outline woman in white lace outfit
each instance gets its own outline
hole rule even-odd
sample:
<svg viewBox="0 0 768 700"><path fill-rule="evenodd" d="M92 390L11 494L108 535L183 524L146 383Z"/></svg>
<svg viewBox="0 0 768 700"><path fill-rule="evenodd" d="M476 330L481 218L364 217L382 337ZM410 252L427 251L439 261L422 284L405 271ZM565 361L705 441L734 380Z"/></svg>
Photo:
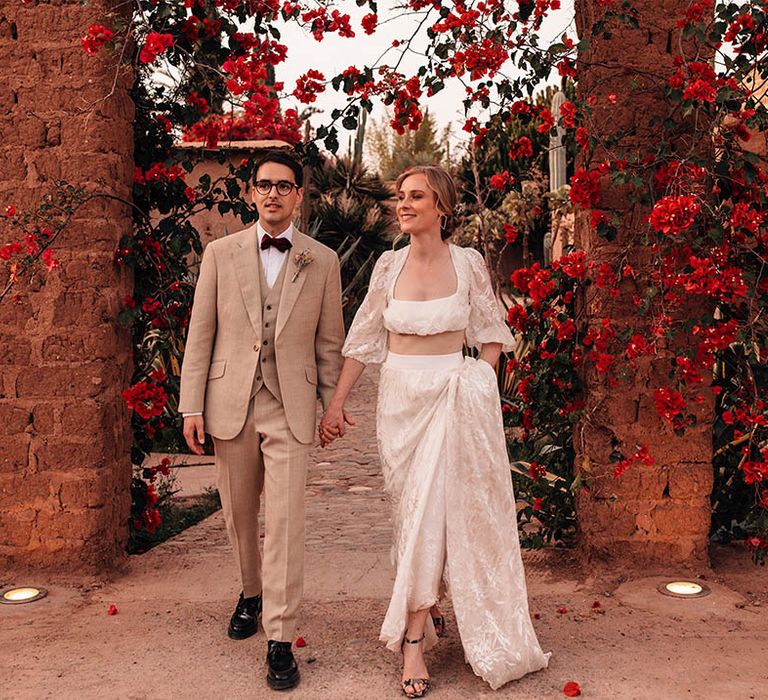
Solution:
<svg viewBox="0 0 768 700"><path fill-rule="evenodd" d="M439 167L426 166L409 169L398 180L397 216L402 232L410 236L410 246L383 253L374 267L367 294L351 326L343 351L345 361L335 394L319 427L322 445L344 434L343 402L368 363L382 363L377 410L377 436L386 490L393 504L395 583L380 637L390 649L403 652L402 690L407 697L422 697L431 686L423 654L443 631L444 621L436 607L444 583L450 593L466 658L473 670L495 689L509 681L547 666L549 655L542 651L531 623L517 531L516 514L494 366L502 350L510 351L515 343L495 297L484 261L478 251L449 244L457 196L452 178ZM478 360L461 356L464 340L480 350Z"/></svg>

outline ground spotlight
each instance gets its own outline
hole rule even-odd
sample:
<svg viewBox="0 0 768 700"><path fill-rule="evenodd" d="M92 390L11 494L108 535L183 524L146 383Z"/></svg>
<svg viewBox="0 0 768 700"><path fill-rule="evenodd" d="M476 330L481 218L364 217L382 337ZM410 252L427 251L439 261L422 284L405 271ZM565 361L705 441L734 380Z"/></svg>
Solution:
<svg viewBox="0 0 768 700"><path fill-rule="evenodd" d="M21 604L33 602L39 600L47 595L47 590L39 587L24 586L11 588L4 590L0 594L0 603L7 604Z"/></svg>
<svg viewBox="0 0 768 700"><path fill-rule="evenodd" d="M663 582L658 585L657 590L664 595L677 598L700 598L709 595L711 591L706 585L691 581L683 580L675 580L677 581Z"/></svg>

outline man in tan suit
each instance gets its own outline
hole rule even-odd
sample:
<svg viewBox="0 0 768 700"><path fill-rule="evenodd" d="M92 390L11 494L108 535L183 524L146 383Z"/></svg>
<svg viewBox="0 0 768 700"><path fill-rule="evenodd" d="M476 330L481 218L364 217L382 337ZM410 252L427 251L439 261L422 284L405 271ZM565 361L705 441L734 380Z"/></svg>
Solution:
<svg viewBox="0 0 768 700"><path fill-rule="evenodd" d="M204 252L193 305L182 371L179 409L184 415L184 435L192 451L201 455L205 431L214 438L218 486L228 533L242 580L242 592L227 632L231 638L243 639L257 632L263 603L263 624L268 641L268 684L275 689L293 688L300 676L291 648L303 584L304 534L304 496L308 455L314 436L318 392L325 407L331 399L339 373L344 332L341 299L339 262L335 252L296 230L290 222L303 196L302 168L292 156L280 151L267 154L257 165L252 197L259 214L258 224L210 243ZM265 529L263 567L259 551L259 507L262 490L265 498Z"/></svg>

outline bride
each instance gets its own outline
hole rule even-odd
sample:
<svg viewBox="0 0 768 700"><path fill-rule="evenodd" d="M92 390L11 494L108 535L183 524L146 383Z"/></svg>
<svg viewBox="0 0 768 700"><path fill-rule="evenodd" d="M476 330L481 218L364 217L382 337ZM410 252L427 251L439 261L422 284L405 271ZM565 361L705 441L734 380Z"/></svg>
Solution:
<svg viewBox="0 0 768 700"><path fill-rule="evenodd" d="M402 690L407 697L423 697L431 687L423 653L444 633L444 620L436 606L444 587L450 593L466 658L473 670L495 689L509 681L547 666L549 655L542 652L531 623L517 531L515 502L511 482L494 366L502 350L509 351L515 343L494 294L482 256L477 251L449 244L457 195L452 179L441 167L421 166L409 169L397 179L397 216L402 232L410 236L410 246L382 254L373 270L368 292L353 321L343 351L345 360L335 393L318 429L323 446L344 433L344 402L368 363L382 363L377 410L377 435L385 486L393 505L395 584L379 637L389 648L403 653ZM461 355L464 341L480 350L478 360Z"/></svg>

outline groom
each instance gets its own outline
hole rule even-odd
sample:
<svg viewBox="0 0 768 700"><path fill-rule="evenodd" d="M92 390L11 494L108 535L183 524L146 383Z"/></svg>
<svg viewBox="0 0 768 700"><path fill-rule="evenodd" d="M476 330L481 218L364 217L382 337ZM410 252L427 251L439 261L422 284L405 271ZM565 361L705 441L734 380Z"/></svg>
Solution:
<svg viewBox="0 0 768 700"><path fill-rule="evenodd" d="M258 224L210 243L204 252L195 294L181 376L179 410L184 416L184 436L192 452L202 455L205 432L213 435L218 484L226 525L242 581L242 591L227 632L232 639L244 639L256 633L262 611L267 643L268 685L277 690L295 687L300 674L291 649L303 584L304 544L304 496L308 455L314 436L318 393L327 407L338 377L344 335L339 263L336 253L292 227L292 217L303 196L302 166L287 152L274 151L261 158L256 167L252 196L259 216ZM263 566L259 551L259 507L262 490L266 504Z"/></svg>

